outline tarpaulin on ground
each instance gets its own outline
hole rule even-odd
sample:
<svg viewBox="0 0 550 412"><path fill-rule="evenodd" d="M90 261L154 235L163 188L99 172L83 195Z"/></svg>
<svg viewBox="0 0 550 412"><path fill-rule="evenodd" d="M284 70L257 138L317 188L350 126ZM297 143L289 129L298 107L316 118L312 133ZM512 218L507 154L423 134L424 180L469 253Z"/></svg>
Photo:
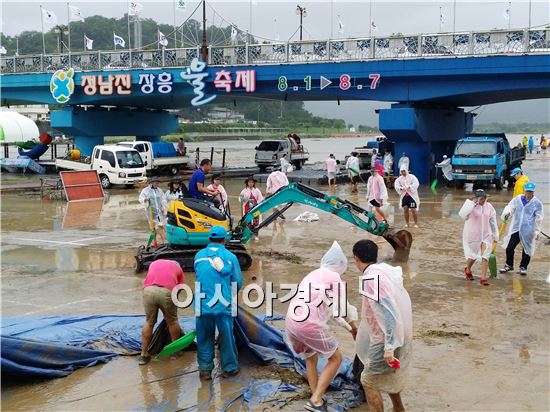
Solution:
<svg viewBox="0 0 550 412"><path fill-rule="evenodd" d="M29 369L35 367L44 369L43 377L66 376L73 369L105 361L117 354L137 354L141 348L141 329L145 320L143 315L97 315L89 316L11 317L2 319L1 336L3 373L38 376ZM263 320L241 309L235 321L235 334L240 355L248 352L257 359L259 363L296 369L301 375L305 377L305 362L294 355L285 342L281 332ZM331 386L335 391L328 394L329 403L340 410L359 405L363 398L361 387L352 378L352 366L349 359L344 359L339 371ZM245 397L261 393L271 393L278 390L295 390L288 386L279 386L273 380L263 386L256 383L243 392L236 395L234 402L244 401L248 404L256 402ZM185 332L196 329L194 317L179 317L180 324ZM22 350L20 345L16 345L13 338L33 341L32 350ZM10 369L4 369L4 363L14 359L18 360L10 365ZM67 346L73 347L77 352L68 353ZM320 368L324 367L324 362L320 361ZM67 373L56 375L61 372Z"/></svg>

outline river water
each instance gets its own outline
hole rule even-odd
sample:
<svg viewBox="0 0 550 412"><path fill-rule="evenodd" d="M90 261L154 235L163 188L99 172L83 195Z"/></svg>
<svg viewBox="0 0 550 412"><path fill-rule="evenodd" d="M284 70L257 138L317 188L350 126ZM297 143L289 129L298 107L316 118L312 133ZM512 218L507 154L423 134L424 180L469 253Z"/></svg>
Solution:
<svg viewBox="0 0 550 412"><path fill-rule="evenodd" d="M414 353L409 382L402 395L408 410L549 410L550 326L549 285L544 281L549 274L550 247L541 239L526 278L514 273L500 276L487 287L463 280L462 223L457 214L465 198L472 196L471 185L462 190L439 188L435 194L427 187L421 187L420 228L410 230L414 238L409 262L403 266L406 287L411 295L414 315ZM41 198L35 193L1 193L2 316L86 315L91 314L142 314L141 291L143 275L134 272L134 254L138 246L146 242L148 234L145 213L137 201L138 189L126 190L112 189L103 203L82 206ZM233 393L232 384L221 379L205 386L199 382L194 353L188 353L174 360L154 361L146 367L138 367L135 357L120 357L106 364L79 370L66 378L40 382L12 382L3 378L1 406L3 410L197 410L197 405L206 401L212 411ZM335 239L341 244L351 263L343 279L353 286L359 274L352 263L351 248L361 238L373 238L380 246L381 260L391 262L392 249L387 243L333 216L301 206L295 206L286 212L286 220L261 231L259 240L247 246L255 261L250 270L244 273L244 284L272 281L276 284L298 282L319 264L320 258ZM364 144L364 139L306 139L313 161L322 161L330 151L341 157L358 144ZM530 156L524 165L527 174L538 183L537 195L549 208L549 157ZM361 183L358 194L350 195L347 185L340 185L332 193L366 207L365 188ZM229 142L219 143L231 148L231 161L241 162L256 143L239 141L237 148ZM403 218L397 206L398 195L390 189L389 223L394 227L403 228ZM241 179L227 179L224 183L230 195L231 210L239 210L237 197L242 185ZM333 329L346 356L353 356L354 343L347 331ZM491 201L499 214L510 198L510 192L490 189ZM293 222L294 217L306 210L319 213L320 220L312 223ZM262 368L244 364L239 383L257 377ZM360 307L359 293L348 292L351 303ZM302 410L303 400L291 404L283 410ZM285 314L287 306L276 301L275 312ZM504 252L499 246L497 253L499 265L503 264ZM193 284L195 274L186 272L186 283ZM545 233L550 234L550 222L548 218L543 225ZM268 403L259 409L271 410ZM179 313L190 316L189 309ZM461 334L451 338L449 332Z"/></svg>

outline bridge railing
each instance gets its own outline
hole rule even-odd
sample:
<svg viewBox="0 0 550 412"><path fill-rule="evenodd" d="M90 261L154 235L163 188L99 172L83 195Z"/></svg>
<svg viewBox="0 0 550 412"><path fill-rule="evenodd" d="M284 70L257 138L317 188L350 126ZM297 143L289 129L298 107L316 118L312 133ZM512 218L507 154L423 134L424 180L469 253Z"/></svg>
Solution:
<svg viewBox="0 0 550 412"><path fill-rule="evenodd" d="M441 56L454 57L523 53L550 53L550 30L545 29L520 30L496 30L490 31L386 36L348 39L314 40L265 44L254 44L223 46L210 46L208 52L208 64L214 66L262 65L269 64L338 61L356 61L398 59ZM146 50L127 50L83 52L64 54L13 56L4 56L0 58L0 69L3 74L51 72L72 67L76 70L124 70L135 68L186 67L194 57L200 57L200 46L189 48Z"/></svg>

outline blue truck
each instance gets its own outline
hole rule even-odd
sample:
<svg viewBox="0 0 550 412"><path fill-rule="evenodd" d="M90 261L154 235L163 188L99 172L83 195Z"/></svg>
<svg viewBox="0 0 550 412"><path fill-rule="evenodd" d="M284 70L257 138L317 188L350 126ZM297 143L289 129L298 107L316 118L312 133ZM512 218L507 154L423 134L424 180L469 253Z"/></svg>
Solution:
<svg viewBox="0 0 550 412"><path fill-rule="evenodd" d="M456 188L463 188L466 182L473 182L475 186L494 183L498 190L502 189L506 180L509 182L508 188L512 187L514 183L514 179L510 177L510 172L515 168L520 166L525 158L525 149L521 144L512 148L509 143L504 133L500 133L486 134L470 134L458 140L454 152L452 159L452 173Z"/></svg>

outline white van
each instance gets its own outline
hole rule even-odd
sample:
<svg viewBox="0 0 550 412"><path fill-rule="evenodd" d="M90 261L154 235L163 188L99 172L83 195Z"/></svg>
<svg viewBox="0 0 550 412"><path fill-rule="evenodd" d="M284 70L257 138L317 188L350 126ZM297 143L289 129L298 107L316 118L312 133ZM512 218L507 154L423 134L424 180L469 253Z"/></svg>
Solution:
<svg viewBox="0 0 550 412"><path fill-rule="evenodd" d="M146 182L147 180L145 166L139 153L135 150L123 146L109 145L97 145L94 149L91 157L84 160L79 161L63 159L56 159L55 164L58 169L82 171L87 170L96 170L103 188L109 188L112 184L119 185L124 185L127 187L132 187L136 184Z"/></svg>
<svg viewBox="0 0 550 412"><path fill-rule="evenodd" d="M117 145L132 148L138 151L145 165L147 171L158 172L165 172L172 175L177 175L182 168L190 168L188 164L189 160L189 156L160 156L154 153L152 142L146 141L129 141L127 142L119 142ZM161 143L170 145L172 144L163 142Z"/></svg>

